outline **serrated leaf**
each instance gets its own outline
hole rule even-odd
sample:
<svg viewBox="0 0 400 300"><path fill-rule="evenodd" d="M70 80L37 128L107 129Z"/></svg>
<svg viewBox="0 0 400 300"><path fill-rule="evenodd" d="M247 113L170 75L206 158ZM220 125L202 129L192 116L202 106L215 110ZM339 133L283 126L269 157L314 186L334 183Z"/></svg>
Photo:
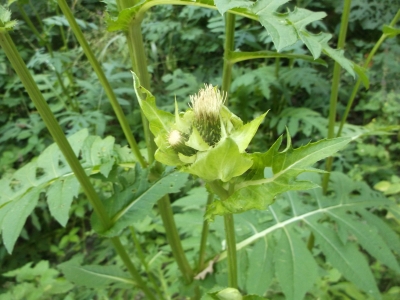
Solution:
<svg viewBox="0 0 400 300"><path fill-rule="evenodd" d="M197 153L197 160L191 165L182 169L205 180L210 181L221 179L223 182L227 182L234 177L241 175L251 167L252 161L247 158L245 154L239 152L239 149L236 143L230 138L227 138L220 142L213 148L205 152L201 152Z"/></svg>
<svg viewBox="0 0 400 300"><path fill-rule="evenodd" d="M381 299L381 297L375 281L370 269L368 263L362 254L358 251L357 246L353 243L349 243L343 245L338 236L330 229L317 222L316 218L307 218L306 222L312 230L316 238L317 242L323 251L328 260L334 267L340 271L345 278L352 282L368 294L376 299Z"/></svg>
<svg viewBox="0 0 400 300"><path fill-rule="evenodd" d="M302 300L307 292L313 285L318 276L317 271L318 267L313 257L302 241L289 229L284 229L277 245L274 257L277 278L287 299Z"/></svg>
<svg viewBox="0 0 400 300"><path fill-rule="evenodd" d="M381 219L375 215L371 213L366 210L360 210L359 212L362 216L368 223L376 228L377 228L379 234L386 243L392 250L398 254L400 254L400 239L398 235Z"/></svg>
<svg viewBox="0 0 400 300"><path fill-rule="evenodd" d="M69 261L59 265L59 268L67 279L68 280L80 286L84 286L90 288L103 288L112 284L118 282L124 283L130 285L134 285L135 283L126 273L122 272L120 268L116 266L110 266L90 265L82 266L78 264L74 261Z"/></svg>
<svg viewBox="0 0 400 300"><path fill-rule="evenodd" d="M380 261L390 268L399 273L400 273L400 269L396 259L385 242L369 224L365 222L360 222L353 220L350 215L346 214L346 211L342 212L338 209L337 211L330 211L329 214L337 223L342 226L346 226L349 232L356 237L358 242L362 245L362 247L366 250L373 256Z"/></svg>
<svg viewBox="0 0 400 300"><path fill-rule="evenodd" d="M65 227L69 217L69 211L73 198L78 196L80 183L75 177L70 176L60 180L56 181L49 186L47 193L47 201L51 215L63 226Z"/></svg>
<svg viewBox="0 0 400 300"><path fill-rule="evenodd" d="M119 234L125 228L135 222L139 222L149 215L155 203L166 194L179 192L182 187L186 184L188 174L177 172L170 173L162 177L154 183L149 183L147 178L148 176L148 169L142 169L137 164L135 172L135 178L134 183L130 185L121 191L117 189L112 197L104 202L105 207L113 224L110 228L104 229L100 220L96 214L93 214L91 220L93 229L102 235L109 237L113 237Z"/></svg>

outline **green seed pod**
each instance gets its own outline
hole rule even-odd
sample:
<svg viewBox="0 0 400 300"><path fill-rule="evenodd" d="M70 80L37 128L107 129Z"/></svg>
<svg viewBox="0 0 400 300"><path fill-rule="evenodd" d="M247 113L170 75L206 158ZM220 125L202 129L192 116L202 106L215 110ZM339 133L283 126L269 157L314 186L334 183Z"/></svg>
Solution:
<svg viewBox="0 0 400 300"><path fill-rule="evenodd" d="M190 156L194 155L198 151L184 144L189 139L188 135L177 130L172 130L168 135L168 142L171 147L172 148L178 153L180 153L186 156Z"/></svg>
<svg viewBox="0 0 400 300"><path fill-rule="evenodd" d="M190 96L191 102L191 107L194 113L194 125L197 129L202 137L209 145L213 146L218 143L221 138L221 134L220 111L226 98L224 94L220 92L217 88L210 85L205 85L205 88L200 90L197 95Z"/></svg>

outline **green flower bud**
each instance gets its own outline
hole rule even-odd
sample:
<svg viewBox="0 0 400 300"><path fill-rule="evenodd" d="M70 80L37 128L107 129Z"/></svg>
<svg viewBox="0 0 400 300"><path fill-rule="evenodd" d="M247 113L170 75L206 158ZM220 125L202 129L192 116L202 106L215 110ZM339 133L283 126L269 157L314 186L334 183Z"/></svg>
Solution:
<svg viewBox="0 0 400 300"><path fill-rule="evenodd" d="M226 96L218 90L218 88L211 85L205 85L205 88L200 90L198 94L190 97L191 103L191 107L194 113L194 125L197 129L202 137L209 145L213 146L218 143L221 138L221 134L220 111L224 103Z"/></svg>
<svg viewBox="0 0 400 300"><path fill-rule="evenodd" d="M185 142L189 139L188 135L177 130L171 130L173 131L169 132L168 137L167 139L170 146L177 152L182 154L186 156L190 156L194 155L197 151L194 149L186 145Z"/></svg>

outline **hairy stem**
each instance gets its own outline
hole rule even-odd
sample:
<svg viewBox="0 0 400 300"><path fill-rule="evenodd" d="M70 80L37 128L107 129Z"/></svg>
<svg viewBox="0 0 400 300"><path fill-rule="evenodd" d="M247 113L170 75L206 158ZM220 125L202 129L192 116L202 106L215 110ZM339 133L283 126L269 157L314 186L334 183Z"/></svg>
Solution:
<svg viewBox="0 0 400 300"><path fill-rule="evenodd" d="M146 163L140 152L139 148L130 128L129 124L112 88L103 71L93 52L87 42L80 28L72 14L70 9L65 0L57 0L58 4L69 23L74 34L82 48L92 67L98 77L100 82L106 93L115 113L130 147L132 150L136 158L142 167L146 167Z"/></svg>
<svg viewBox="0 0 400 300"><path fill-rule="evenodd" d="M335 62L334 67L332 83L331 89L330 104L329 113L328 138L334 138L335 136L334 130L336 118L337 111L336 110L340 79L340 74L341 68L339 63ZM347 32L349 15L350 13L351 0L345 0L341 22L338 44L337 49L343 49L344 47ZM326 173L323 178L322 186L324 194L325 192L326 194L328 186L330 173ZM326 161L326 165L325 169L329 172L332 169L333 157L329 157Z"/></svg>

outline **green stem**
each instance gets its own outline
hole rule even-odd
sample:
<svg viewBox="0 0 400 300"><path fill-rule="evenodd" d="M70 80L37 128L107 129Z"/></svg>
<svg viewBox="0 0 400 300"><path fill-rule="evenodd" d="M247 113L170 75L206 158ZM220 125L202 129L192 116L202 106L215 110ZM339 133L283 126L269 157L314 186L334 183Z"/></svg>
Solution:
<svg viewBox="0 0 400 300"><path fill-rule="evenodd" d="M158 201L159 212L165 228L168 241L175 259L186 283L189 283L193 281L193 271L188 262L182 246L178 231L173 216L173 214L168 195L166 195ZM127 31L127 41L133 68L134 71L138 76L142 86L149 90L150 90L150 78L147 67L147 63L141 30L141 24L142 18L137 15L131 22ZM148 123L142 112L142 118L145 137L148 150L148 159L150 164L153 163L156 146L154 142L154 138L149 129ZM132 4L132 0L117 0L118 7L122 9L129 8Z"/></svg>
<svg viewBox="0 0 400 300"><path fill-rule="evenodd" d="M204 265L206 253L207 241L208 233L209 229L209 225L208 221L203 221L203 225L202 229L200 246L199 253L199 258L197 270L199 271L203 270L205 266ZM211 192L208 196L206 207L210 204L212 203L214 196Z"/></svg>
<svg viewBox="0 0 400 300"><path fill-rule="evenodd" d="M137 249L138 256L147 273L150 280L153 285L156 292L160 299L163 299L164 297L160 289L159 290L159 285L156 281L153 275L150 270L149 266L147 262L144 254L139 240L133 227L134 226L130 226L131 235L135 245L136 251Z"/></svg>
<svg viewBox="0 0 400 300"><path fill-rule="evenodd" d="M186 258L176 226L171 207L170 202L168 195L166 195L158 201L158 206L159 210L165 229L168 242L171 247L173 255L184 278L185 283L188 284L192 282L194 276L193 271L190 266Z"/></svg>
<svg viewBox="0 0 400 300"><path fill-rule="evenodd" d="M352 106L355 98L358 92L361 82L361 78L358 78L358 79L354 87L351 95L347 103L346 109L341 120L340 126L336 137L340 137L342 130ZM370 62L377 51L381 45L388 36L387 34L382 34L382 35L373 48L370 52L368 56L363 65L364 69L368 67ZM394 26L400 18L400 9L399 9L396 14L395 16L390 23L390 26Z"/></svg>
<svg viewBox="0 0 400 300"><path fill-rule="evenodd" d="M341 68L339 63L335 62L334 67L332 83L331 89L330 104L329 113L328 138L335 138L335 133L334 131L337 111L336 110L340 79L340 74ZM341 22L341 23L337 49L343 49L344 47L347 32L349 15L350 13L351 0L345 0ZM323 178L322 186L324 194L325 192L326 194L328 186L330 173L326 173ZM325 168L328 172L332 170L333 157L329 157L326 161L326 166Z"/></svg>
<svg viewBox="0 0 400 300"><path fill-rule="evenodd" d="M236 248L236 244L234 226L234 219L232 214L224 215L224 221L226 240L227 249L228 269L228 280L229 286L238 289L237 278L237 265Z"/></svg>
<svg viewBox="0 0 400 300"><path fill-rule="evenodd" d="M132 23L128 30L127 34L127 38L128 46L132 63L133 70L139 78L142 86L149 90L150 90L150 77L147 68L147 61L143 41L141 30L141 23L136 22L132 22ZM149 124L142 111L141 113L142 121L144 132L144 134L148 152L148 160L151 165L154 161L154 154L156 150L156 146L154 142L154 137L150 131Z"/></svg>
<svg viewBox="0 0 400 300"><path fill-rule="evenodd" d="M232 214L228 214L224 216L224 222L226 241L227 248L228 270L228 280L229 286L234 288L238 288L237 281L237 267L236 246L234 224L234 219ZM214 181L207 183L211 189L220 199L222 201L226 200L229 196L229 192L222 187L218 181Z"/></svg>
<svg viewBox="0 0 400 300"><path fill-rule="evenodd" d="M0 30L0 44L25 88L51 135L63 154L85 193L95 212L98 216L103 227L108 229L112 224L103 205L89 179L74 153L60 126L55 118L43 96L39 90L30 72L18 52L11 38L7 32ZM132 276L145 293L151 300L156 298L151 294L130 260L118 237L114 237L112 241L118 253L121 257ZM5 26L0 21L0 27Z"/></svg>
<svg viewBox="0 0 400 300"><path fill-rule="evenodd" d="M73 32L82 48L96 74L98 77L100 82L106 93L115 113L120 124L123 132L136 158L142 167L146 167L146 163L140 152L139 148L133 135L128 122L111 86L104 73L101 67L85 38L70 9L65 0L57 0L58 4L69 23Z"/></svg>
<svg viewBox="0 0 400 300"><path fill-rule="evenodd" d="M225 17L225 35L224 54L223 58L224 62L223 66L222 85L221 89L223 93L226 93L227 97L225 105L227 105L228 101L228 95L231 82L231 78L232 68L231 54L234 49L234 44L235 22L235 15L226 12Z"/></svg>

